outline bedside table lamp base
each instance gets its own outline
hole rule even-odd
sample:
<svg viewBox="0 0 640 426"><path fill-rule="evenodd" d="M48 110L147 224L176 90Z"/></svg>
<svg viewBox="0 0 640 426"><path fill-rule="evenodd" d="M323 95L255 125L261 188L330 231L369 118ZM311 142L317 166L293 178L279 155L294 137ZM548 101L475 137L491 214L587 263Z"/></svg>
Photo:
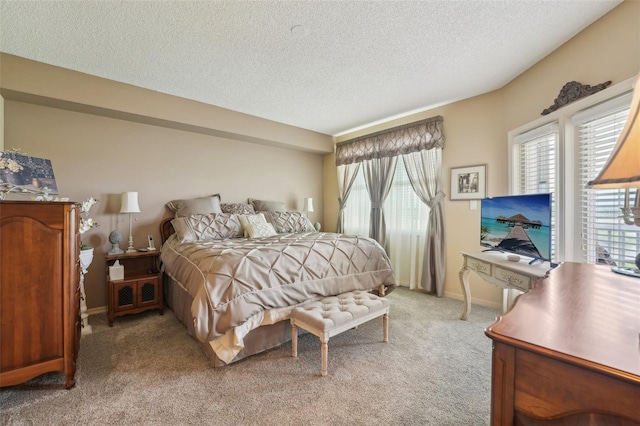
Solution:
<svg viewBox="0 0 640 426"><path fill-rule="evenodd" d="M130 216L129 227L130 233L128 241L128 246L126 252L129 253L134 252L137 250L134 248L133 241L132 233L131 220L131 213L128 215Z"/></svg>

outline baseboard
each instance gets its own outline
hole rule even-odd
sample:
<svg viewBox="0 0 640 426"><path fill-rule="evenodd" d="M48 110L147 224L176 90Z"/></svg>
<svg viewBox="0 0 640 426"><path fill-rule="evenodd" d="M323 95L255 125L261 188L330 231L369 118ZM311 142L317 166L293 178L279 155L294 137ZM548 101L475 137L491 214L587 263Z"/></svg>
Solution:
<svg viewBox="0 0 640 426"><path fill-rule="evenodd" d="M476 304L482 306L502 310L502 304L491 300L479 299L472 297L472 304ZM463 295L459 293L445 291L444 297L457 300L464 301ZM424 289L420 288L415 289L410 291L422 292L426 294L433 294L431 293L427 293ZM409 286L407 285L399 284L400 287L409 290Z"/></svg>
<svg viewBox="0 0 640 426"><path fill-rule="evenodd" d="M107 306L102 306L94 308L88 309L87 310L87 314L90 316L96 314L106 313L107 311Z"/></svg>
<svg viewBox="0 0 640 426"><path fill-rule="evenodd" d="M484 299L480 299L472 297L472 304L476 304L482 306L502 310L502 304L494 301ZM445 297L457 300L464 301L464 297L460 293L448 292L445 291L444 296Z"/></svg>

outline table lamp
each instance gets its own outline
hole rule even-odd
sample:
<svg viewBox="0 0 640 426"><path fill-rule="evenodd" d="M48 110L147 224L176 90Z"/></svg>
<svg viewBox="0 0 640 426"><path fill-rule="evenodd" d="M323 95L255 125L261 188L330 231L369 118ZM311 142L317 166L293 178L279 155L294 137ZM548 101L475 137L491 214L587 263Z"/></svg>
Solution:
<svg viewBox="0 0 640 426"><path fill-rule="evenodd" d="M126 251L128 253L137 251L136 250L133 245L132 228L132 213L140 213L140 210L138 202L138 192L122 192L121 205L120 213L129 213L129 238L128 247Z"/></svg>
<svg viewBox="0 0 640 426"><path fill-rule="evenodd" d="M313 198L305 198L304 201L304 206L303 210L307 213L307 218L309 212L313 212L314 211L313 204Z"/></svg>
<svg viewBox="0 0 640 426"><path fill-rule="evenodd" d="M587 183L587 188L626 188L624 207L621 207L623 220L627 224L640 226L640 75L634 85L634 92L629 115L608 159L603 168L595 179ZM634 262L638 268L634 271L627 268L611 268L615 272L640 277L640 255L639 253ZM630 192L632 188L636 188L634 207L630 207Z"/></svg>

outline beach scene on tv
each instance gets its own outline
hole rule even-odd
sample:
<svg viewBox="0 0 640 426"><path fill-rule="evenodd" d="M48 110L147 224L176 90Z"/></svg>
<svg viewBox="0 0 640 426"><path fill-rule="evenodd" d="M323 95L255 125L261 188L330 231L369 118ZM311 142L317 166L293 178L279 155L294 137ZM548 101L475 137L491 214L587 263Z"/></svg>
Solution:
<svg viewBox="0 0 640 426"><path fill-rule="evenodd" d="M550 194L536 194L534 195L524 195L486 198L481 200L481 245L492 249L514 253L539 259L550 260L551 235L550 230Z"/></svg>

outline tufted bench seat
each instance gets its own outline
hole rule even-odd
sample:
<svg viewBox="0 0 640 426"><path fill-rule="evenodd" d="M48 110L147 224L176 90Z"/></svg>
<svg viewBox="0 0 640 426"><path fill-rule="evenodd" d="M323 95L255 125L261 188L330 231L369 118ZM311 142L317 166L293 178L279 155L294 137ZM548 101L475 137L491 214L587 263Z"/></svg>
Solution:
<svg viewBox="0 0 640 426"><path fill-rule="evenodd" d="M321 376L327 376L328 342L329 338L378 317L383 315L383 341L388 343L388 315L391 303L386 299L364 291L353 291L307 303L293 309L290 320L292 328L292 356L297 358L297 326L320 338L321 344Z"/></svg>

